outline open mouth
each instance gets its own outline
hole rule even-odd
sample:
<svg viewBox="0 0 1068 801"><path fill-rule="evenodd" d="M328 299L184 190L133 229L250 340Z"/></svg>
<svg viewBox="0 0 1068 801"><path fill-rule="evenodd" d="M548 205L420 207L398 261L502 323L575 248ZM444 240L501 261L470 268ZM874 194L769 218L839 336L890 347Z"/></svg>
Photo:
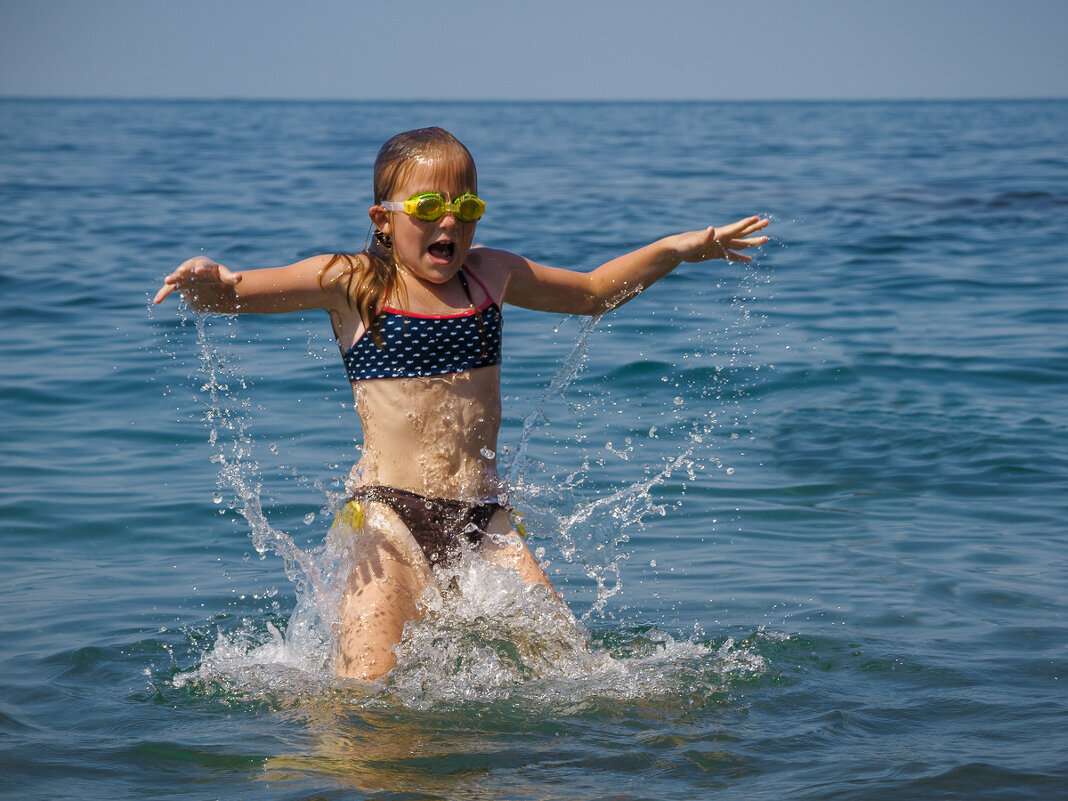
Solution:
<svg viewBox="0 0 1068 801"><path fill-rule="evenodd" d="M433 243L428 248L429 255L436 261L445 262L451 261L455 251L455 244L451 241L446 240Z"/></svg>

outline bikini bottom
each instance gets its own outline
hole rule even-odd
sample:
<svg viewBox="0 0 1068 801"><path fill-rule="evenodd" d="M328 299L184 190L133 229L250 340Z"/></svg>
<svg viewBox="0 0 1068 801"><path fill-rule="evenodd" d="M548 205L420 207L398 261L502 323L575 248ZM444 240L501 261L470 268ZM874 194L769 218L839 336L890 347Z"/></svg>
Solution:
<svg viewBox="0 0 1068 801"><path fill-rule="evenodd" d="M383 485L357 486L350 495L350 505L371 502L383 503L393 509L405 524L429 561L436 564L447 564L459 555L459 546L462 540L478 546L486 534L486 528L494 514L505 507L495 502L472 504L453 499L427 498L412 492ZM351 509L348 504L342 514L353 528L359 528L363 517L361 509Z"/></svg>

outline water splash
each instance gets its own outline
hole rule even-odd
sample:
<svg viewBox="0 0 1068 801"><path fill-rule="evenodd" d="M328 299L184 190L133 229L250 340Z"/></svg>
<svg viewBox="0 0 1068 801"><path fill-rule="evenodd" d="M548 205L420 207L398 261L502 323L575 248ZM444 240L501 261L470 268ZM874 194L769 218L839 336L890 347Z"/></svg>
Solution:
<svg viewBox="0 0 1068 801"><path fill-rule="evenodd" d="M682 363L659 377L678 391L671 405L651 413L656 421L643 436L625 429L618 448L609 436L603 448L618 459L635 465L626 478L606 487L599 475L606 462L586 454L578 467L560 474L561 465L546 466L529 455L536 434L550 434L547 407L558 400L571 412L589 412L568 393L588 364L589 342L602 317L585 318L570 351L526 418L514 453L505 452L501 461L512 499L530 521L532 529L552 536L557 553L594 585L595 598L581 615L584 622L604 617L609 601L623 590L623 566L629 555L626 547L633 532L643 530L649 520L667 515L668 505L656 499L656 490L677 477L684 487L709 470L732 476L736 467L725 463L716 446L728 429L732 452L738 449L750 413L744 409L745 387L740 375L747 367L759 372L749 336L764 322L749 309L766 277L751 267L743 269L733 289L724 280L715 287L729 297L726 314L720 316L724 327L712 336L696 325L690 339L701 341L700 347L682 354ZM617 403L602 377L590 388L579 387L578 395L608 418L609 406ZM589 435L573 434L570 439L581 451ZM637 358L631 362L645 380L644 363ZM543 561L546 553L541 548L534 553ZM607 432L609 423L597 423L600 430ZM596 483L591 494L584 485ZM722 348L710 343L724 341ZM691 308L690 314L705 313Z"/></svg>
<svg viewBox="0 0 1068 801"><path fill-rule="evenodd" d="M306 635L291 620L285 634L269 622L264 633L249 620L241 631L218 635L195 669L176 674L172 684L195 694L223 695L224 703L311 711L327 705L358 711L443 710L460 706L505 706L528 713L577 714L623 703L666 704L674 708L716 703L735 688L769 673L763 649L772 648L786 636L761 629L740 640L731 637L705 638L699 630L684 638L651 626L623 628L617 626L586 633L544 589L521 586L509 572L472 557L454 570L459 580L458 592L447 594L423 619L410 623L397 650L398 666L379 683L336 678L324 660L324 650L309 650Z"/></svg>
<svg viewBox="0 0 1068 801"><path fill-rule="evenodd" d="M251 402L247 394L249 388L239 369L236 359L228 358L220 348L212 343L206 315L195 315L199 358L200 391L206 393L205 422L209 429L209 442L215 450L210 461L218 466L216 502L221 503L226 497L228 506L247 520L253 547L263 560L269 552L282 558L285 576L293 583L297 597L297 606L287 628L291 638L299 634L311 653L319 653L322 641L331 639L329 633L336 625L336 593L331 588L330 563L314 552L302 550L289 534L272 526L263 512L259 476L260 467L254 456L252 439L249 433ZM230 645L221 641L224 653Z"/></svg>
<svg viewBox="0 0 1068 801"><path fill-rule="evenodd" d="M725 467L709 450L705 440L719 425L716 409L697 418L686 414L686 402L676 403L661 425L682 448L654 463L646 462L641 477L579 501L575 492L592 470L588 459L562 478L542 476L543 468L529 453L534 436L548 426L547 404L565 396L585 365L589 340L600 318L586 318L570 351L524 422L515 450L500 455L511 494L533 515L534 529L551 535L563 560L578 567L595 588L596 597L578 621L542 588L524 586L515 574L473 558L463 560L450 577L460 591L436 597L425 617L410 623L396 649L399 666L381 682L369 684L336 678L331 670L343 555L327 541L320 547L302 550L290 535L271 526L262 511L260 473L249 431L252 416L247 384L236 363L213 344L205 318L198 315L199 376L214 463L218 466L218 499L245 518L255 550L264 558L271 552L280 557L298 598L289 622L247 619L238 630L218 631L211 645L201 649L198 666L175 674L176 687L223 689L228 696L297 707L332 693L371 704L397 704L409 708L517 697L533 703L574 704L576 699L670 697L685 687L691 693L720 692L734 677L762 675L767 666L753 643L679 637L654 629L595 631L589 628L592 618L604 619L609 600L621 590L630 531L668 510L651 492L679 473L692 482L705 466ZM621 449L607 448L619 458L639 460L641 452L627 436ZM335 511L342 496L330 494L318 480L311 482L327 500L324 512ZM731 366L741 358L745 348L735 346L727 361ZM738 317L748 325L747 310L739 308ZM689 427L684 437L677 436L680 424ZM710 391L703 387L698 396L707 401Z"/></svg>
<svg viewBox="0 0 1068 801"><path fill-rule="evenodd" d="M529 457L528 452L532 437L540 426L549 422L544 410L547 403L553 396L563 396L571 382L579 373L588 353L588 339L600 320L601 316L591 316L583 322L577 339L571 350L540 397L537 404L524 420L521 433L514 454L508 462L505 471L508 486L520 491L527 486L528 475L534 466L533 460Z"/></svg>

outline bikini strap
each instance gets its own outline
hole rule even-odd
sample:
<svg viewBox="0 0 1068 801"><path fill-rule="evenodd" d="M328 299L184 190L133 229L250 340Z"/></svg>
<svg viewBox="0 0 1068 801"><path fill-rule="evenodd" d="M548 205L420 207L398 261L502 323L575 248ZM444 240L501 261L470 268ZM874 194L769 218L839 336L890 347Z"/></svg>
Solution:
<svg viewBox="0 0 1068 801"><path fill-rule="evenodd" d="M496 302L486 286L478 277L475 273L471 273L471 276L480 287L486 295L488 300L492 303ZM464 268L461 268L459 274L463 283L466 292L468 284L467 283L463 276L464 274ZM470 292L468 294L469 299L471 299Z"/></svg>
<svg viewBox="0 0 1068 801"><path fill-rule="evenodd" d="M472 307L475 307L475 304L462 268L458 273L459 278L467 298Z"/></svg>
<svg viewBox="0 0 1068 801"><path fill-rule="evenodd" d="M458 273L469 302L476 311L475 315L478 323L481 343L481 352L480 356L486 356L488 345L484 328L482 310L475 304L465 277L463 266ZM492 297L489 293L484 284L472 272L472 276L480 286L490 302L493 303Z"/></svg>

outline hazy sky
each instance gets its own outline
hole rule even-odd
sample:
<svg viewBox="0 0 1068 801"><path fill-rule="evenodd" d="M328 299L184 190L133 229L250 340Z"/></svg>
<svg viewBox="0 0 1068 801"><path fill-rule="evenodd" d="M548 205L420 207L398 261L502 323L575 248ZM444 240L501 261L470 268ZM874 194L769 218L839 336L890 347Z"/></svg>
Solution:
<svg viewBox="0 0 1068 801"><path fill-rule="evenodd" d="M704 0L378 0L0 0L0 95L87 97L385 99L721 99L1068 97L1068 0L764 0L746 3Z"/></svg>

